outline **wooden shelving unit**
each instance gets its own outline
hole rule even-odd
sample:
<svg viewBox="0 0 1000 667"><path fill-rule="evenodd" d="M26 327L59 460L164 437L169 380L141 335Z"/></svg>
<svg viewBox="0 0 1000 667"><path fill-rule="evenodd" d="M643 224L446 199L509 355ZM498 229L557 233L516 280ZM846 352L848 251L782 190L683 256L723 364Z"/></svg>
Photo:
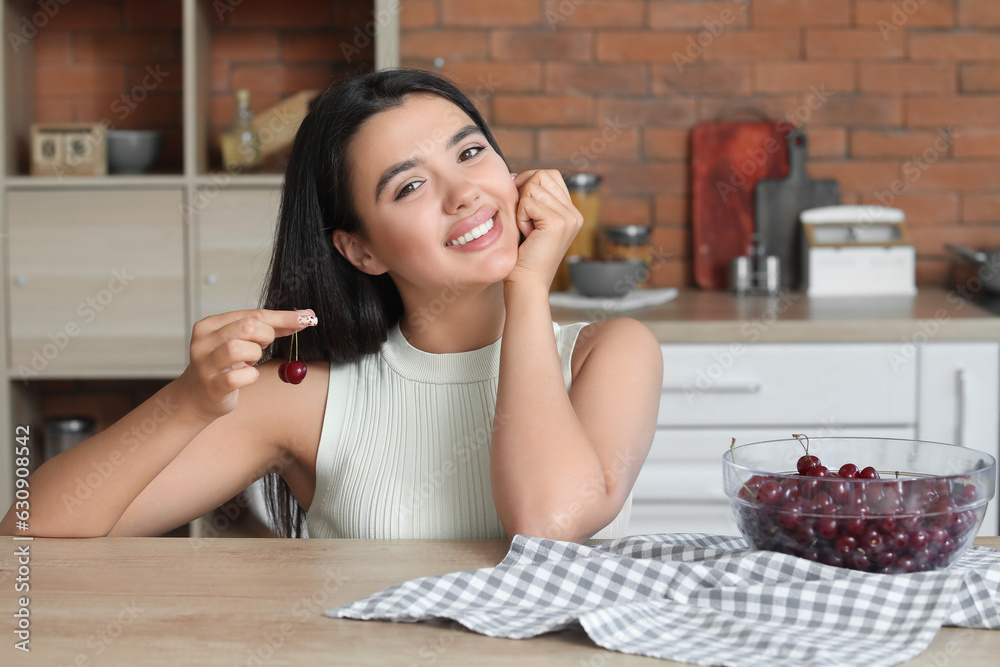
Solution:
<svg viewBox="0 0 1000 667"><path fill-rule="evenodd" d="M131 3L128 11L166 11L179 36L182 159L165 173L133 176L79 177L33 177L28 174L28 129L36 119L36 68L35 35L47 28L39 21L34 34L14 50L7 40L0 54L0 114L0 271L5 283L0 293L0 341L4 356L0 374L0 438L12 439L16 425L30 424L36 452L41 452L42 407L48 382L146 379L166 382L180 374L186 364L186 341L193 323L208 313L254 305L271 241L282 177L280 173L233 175L212 171L212 132L212 44L219 27L212 0L176 0L176 18L167 3ZM375 0L369 16L374 19L374 65L377 69L399 65L397 1ZM87 328L76 306L90 297L100 297L113 269L123 262L135 266L135 282ZM24 377L17 368L33 350L45 350L47 332L58 338L64 324L76 324L81 332L69 341L74 353L59 351L36 376ZM2 0L0 35L18 31L40 10L37 2ZM7 508L13 500L13 454L0 455L0 506ZM176 304L163 324L163 338L150 339L151 324L141 322L163 304ZM339 56L338 33L331 28L331 63ZM67 14L83 15L83 9L65 5ZM103 210L99 225L88 212ZM154 217L148 202L158 202ZM305 24L303 30L325 29ZM144 354L156 362L143 363Z"/></svg>

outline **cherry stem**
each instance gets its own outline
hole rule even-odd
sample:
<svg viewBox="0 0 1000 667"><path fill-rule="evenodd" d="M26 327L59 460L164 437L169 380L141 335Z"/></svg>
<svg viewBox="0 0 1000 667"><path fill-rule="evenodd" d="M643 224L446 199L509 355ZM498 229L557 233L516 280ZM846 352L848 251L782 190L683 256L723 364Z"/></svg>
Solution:
<svg viewBox="0 0 1000 667"><path fill-rule="evenodd" d="M298 361L298 349L297 332L293 332L293 340L295 348L295 360Z"/></svg>
<svg viewBox="0 0 1000 667"><path fill-rule="evenodd" d="M809 440L808 436L801 434L792 434L792 437L796 439L803 447L807 456L809 453ZM802 439L805 438L805 442L803 445Z"/></svg>
<svg viewBox="0 0 1000 667"><path fill-rule="evenodd" d="M757 497L755 493L751 490L740 476L735 469L733 471L744 488L755 498ZM731 457L735 466L735 447L736 439L737 438L733 437L730 445Z"/></svg>
<svg viewBox="0 0 1000 667"><path fill-rule="evenodd" d="M289 356L288 358L289 364L292 360L292 346L290 343L289 352ZM296 332L293 332L293 341L295 340Z"/></svg>

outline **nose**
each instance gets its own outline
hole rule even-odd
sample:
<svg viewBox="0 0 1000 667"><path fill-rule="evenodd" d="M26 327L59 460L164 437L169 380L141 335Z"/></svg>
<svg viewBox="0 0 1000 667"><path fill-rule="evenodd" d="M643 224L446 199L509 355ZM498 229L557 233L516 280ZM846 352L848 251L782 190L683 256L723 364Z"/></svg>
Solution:
<svg viewBox="0 0 1000 667"><path fill-rule="evenodd" d="M453 175L448 180L444 199L445 211L451 214L460 212L463 208L468 209L473 207L480 197L480 190L478 186L467 178L462 175Z"/></svg>

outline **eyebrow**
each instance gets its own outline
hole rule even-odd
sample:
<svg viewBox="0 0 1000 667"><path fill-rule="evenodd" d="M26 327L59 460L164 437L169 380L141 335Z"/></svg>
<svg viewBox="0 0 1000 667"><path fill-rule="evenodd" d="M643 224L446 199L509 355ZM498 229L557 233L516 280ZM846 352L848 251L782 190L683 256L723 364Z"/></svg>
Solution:
<svg viewBox="0 0 1000 667"><path fill-rule="evenodd" d="M376 201L380 198L390 182L400 174L422 164L424 159L416 157L412 157L395 164L386 169L380 177L376 187L375 196ZM451 149L460 142L471 135L478 134L483 135L482 130L474 124L470 124L458 130L449 140L446 148Z"/></svg>

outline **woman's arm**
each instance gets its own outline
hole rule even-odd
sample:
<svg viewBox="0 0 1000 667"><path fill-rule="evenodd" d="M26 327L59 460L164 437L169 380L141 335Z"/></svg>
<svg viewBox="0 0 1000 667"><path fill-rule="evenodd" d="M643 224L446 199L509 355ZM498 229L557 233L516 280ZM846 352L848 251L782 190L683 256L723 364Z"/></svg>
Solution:
<svg viewBox="0 0 1000 667"><path fill-rule="evenodd" d="M662 358L657 340L639 321L621 318L590 325L581 332L574 354L574 383L570 393L566 392L548 304L548 284L579 223L558 173L535 172L520 175L522 192L518 223L523 229L522 212L533 221L519 252L518 266L504 284L506 316L501 347L500 375L491 454L491 479L497 512L508 535L524 534L582 542L612 521L622 508L648 452L655 427L662 377Z"/></svg>
<svg viewBox="0 0 1000 667"><path fill-rule="evenodd" d="M199 515L235 494L231 491L254 469L278 454L276 428L269 426L265 383L257 383L260 371L252 366L261 358L262 350L276 337L301 329L296 312L247 311L206 318L195 325L191 343L191 363L182 375L114 425L43 464L30 478L30 521L28 530L16 530L14 506L0 523L0 534L71 537L108 535L142 494L148 498L143 511L133 511L127 534L158 534ZM163 472L173 466L172 483L157 485L154 497L144 493ZM183 470L173 465L189 449L194 453L183 457ZM201 479L206 483L190 484L189 479ZM224 451L227 462L220 466Z"/></svg>

